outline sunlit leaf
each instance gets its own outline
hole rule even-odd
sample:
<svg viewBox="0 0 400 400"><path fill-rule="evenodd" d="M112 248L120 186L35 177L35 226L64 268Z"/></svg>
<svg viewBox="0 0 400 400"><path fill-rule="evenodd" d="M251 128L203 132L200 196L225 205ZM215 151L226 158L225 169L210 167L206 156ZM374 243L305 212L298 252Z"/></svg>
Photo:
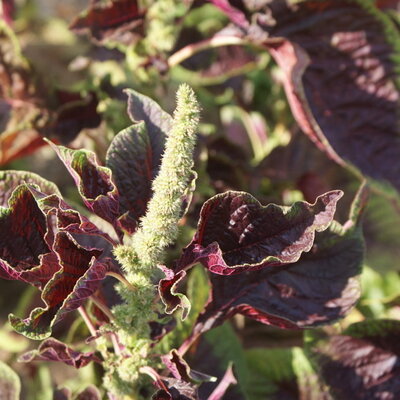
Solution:
<svg viewBox="0 0 400 400"><path fill-rule="evenodd" d="M190 245L184 250L184 254L178 262L178 269L182 269L196 262L200 262L211 272L223 275L235 274L248 270L255 270L267 267L281 265L297 261L302 253L310 250L313 244L315 233L325 230L332 221L336 208L336 203L342 196L342 191L332 191L318 197L314 205L304 202L297 202L290 208L281 207L274 204L263 206L251 195L243 192L229 192L214 196L203 205L197 231Z"/></svg>

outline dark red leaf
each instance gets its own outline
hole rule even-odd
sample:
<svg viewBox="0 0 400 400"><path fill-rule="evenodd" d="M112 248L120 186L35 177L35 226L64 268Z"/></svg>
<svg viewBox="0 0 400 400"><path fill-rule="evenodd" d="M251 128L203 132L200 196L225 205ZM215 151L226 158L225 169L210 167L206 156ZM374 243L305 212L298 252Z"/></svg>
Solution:
<svg viewBox="0 0 400 400"><path fill-rule="evenodd" d="M48 192L58 191L55 185L28 173L22 172L6 171L1 174L3 179L0 184L5 189L4 200L8 196L15 185L25 180L39 185L20 184L13 192L8 201L9 208L0 207L0 278L24 281L37 287L42 291L42 299L47 307L34 309L27 320L21 320L12 316L11 320L16 330L30 337L38 339L49 336L52 325L62 319L64 314L77 308L98 289L108 271L118 271L118 267L112 261L107 253L114 242L109 236L98 229L94 224L74 210L56 194L47 194L38 190L39 187Z"/></svg>
<svg viewBox="0 0 400 400"><path fill-rule="evenodd" d="M28 186L26 185L20 185L14 191L9 200L9 208L0 208L0 277L8 279L19 279L27 281L37 274L37 279L32 283L39 286L45 282L58 270L57 263L49 254L51 251L48 244L45 240L45 236L47 232L47 224L45 215L38 206Z"/></svg>
<svg viewBox="0 0 400 400"><path fill-rule="evenodd" d="M254 7L254 2L243 0L244 10L235 9L252 22L244 31L248 38L258 44L264 43L282 69L285 76L285 90L294 115L302 129L319 147L341 164L349 162L367 176L387 182L400 191L400 172L399 168L400 150L398 104L400 98L398 86L398 73L395 60L400 35L398 29L389 16L374 6L372 2L336 0L292 2L280 0L272 0L262 7ZM229 4L238 4L232 0Z"/></svg>
<svg viewBox="0 0 400 400"><path fill-rule="evenodd" d="M167 334L175 329L177 324L175 319L171 317L171 318L167 319L167 321L151 321L149 322L150 332L150 336L151 340L155 343L161 340ZM158 316L160 319L166 316L162 314Z"/></svg>
<svg viewBox="0 0 400 400"><path fill-rule="evenodd" d="M94 352L83 353L72 349L65 344L53 338L49 338L42 342L37 350L33 350L26 353L19 357L19 362L46 361L55 361L62 362L73 367L78 369L83 367L92 361L101 362L94 354Z"/></svg>
<svg viewBox="0 0 400 400"><path fill-rule="evenodd" d="M328 386L335 400L396 400L400 391L400 348L398 339L400 332L400 322L395 320L370 320L351 325L342 335L336 335L315 341L312 346L311 353L318 367L320 375Z"/></svg>
<svg viewBox="0 0 400 400"><path fill-rule="evenodd" d="M189 299L183 294L177 292L176 290L179 284L186 275L186 271L182 270L175 274L172 270L169 269L164 266L160 265L159 267L164 273L166 277L160 280L159 283L158 288L161 300L162 300L165 306L165 311L168 315L172 313L178 308L182 308L182 319L184 320L190 312L191 305Z"/></svg>
<svg viewBox="0 0 400 400"><path fill-rule="evenodd" d="M80 34L85 33L89 33L91 39L98 43L104 43L108 41L112 41L121 42L128 45L133 43L141 37L142 33L143 19L144 13L139 10L138 2L135 0L114 0L105 5L98 3L92 3L86 12L81 16L75 19L70 25L70 29L76 33Z"/></svg>
<svg viewBox="0 0 400 400"><path fill-rule="evenodd" d="M317 235L313 249L308 253L303 254L300 260L283 268L267 268L257 271L252 271L230 276L211 274L212 294L204 312L200 315L195 328L195 334L200 333L220 324L227 318L237 313L242 314L266 324L288 329L311 327L330 323L342 317L354 306L360 295L358 276L362 266L364 246L358 229L345 232L335 223L331 229Z"/></svg>
<svg viewBox="0 0 400 400"><path fill-rule="evenodd" d="M217 195L206 202L202 207L200 219L195 236L179 261L177 271L197 262L201 262L210 271L218 274L227 275L238 273L248 270L256 270L262 268L290 263L297 261L302 253L310 250L313 244L315 233L325 230L332 221L336 208L336 203L344 194L340 191L332 191L318 197L314 205L304 202L298 202L289 208L281 207L274 204L270 204L264 207L250 194L242 192L229 192Z"/></svg>
<svg viewBox="0 0 400 400"><path fill-rule="evenodd" d="M177 379L173 378L163 378L163 388L156 393L152 396L152 400L200 400L197 392L197 388L194 384Z"/></svg>
<svg viewBox="0 0 400 400"><path fill-rule="evenodd" d="M34 196L40 209L44 212L47 217L52 232L61 231L66 231L70 233L80 235L91 236L93 237L82 246L88 249L92 247L96 247L101 239L102 238L109 242L110 244L115 245L115 241L107 234L102 231L87 218L72 208L56 194L46 195L40 191L30 188L31 192ZM104 248L104 242L99 248ZM51 239L47 238L47 242ZM79 240L76 236L75 239Z"/></svg>
<svg viewBox="0 0 400 400"><path fill-rule="evenodd" d="M74 140L83 129L94 128L98 127L101 122L101 115L97 112L98 100L96 94L92 92L84 97L79 93L75 92L70 92L58 90L56 93L57 101L56 100L57 107L55 110L56 117L54 122L44 128L43 133L56 138L63 144L67 144Z"/></svg>
<svg viewBox="0 0 400 400"><path fill-rule="evenodd" d="M115 268L111 260L105 259L98 260L102 252L97 249L88 250L79 245L68 232L57 232L53 247L54 251L59 259L59 262L62 267L45 286L42 293L42 299L46 306L45 308L37 308L32 311L29 318L23 320L12 315L10 317L11 324L16 331L28 337L38 340L48 337L51 333L52 326L63 318L65 314L74 310L83 304L85 300L93 294L98 288L105 277L107 272Z"/></svg>
<svg viewBox="0 0 400 400"><path fill-rule="evenodd" d="M166 137L171 129L173 120L170 114L164 111L155 101L148 97L131 89L126 90L128 97L128 112L129 116L133 122L137 122L144 121L153 147L156 148L158 152L163 152Z"/></svg>

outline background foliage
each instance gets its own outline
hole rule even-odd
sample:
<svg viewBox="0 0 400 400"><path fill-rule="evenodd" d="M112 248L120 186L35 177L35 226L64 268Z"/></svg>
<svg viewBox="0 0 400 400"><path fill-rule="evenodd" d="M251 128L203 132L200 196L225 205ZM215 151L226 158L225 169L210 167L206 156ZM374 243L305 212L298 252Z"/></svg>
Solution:
<svg viewBox="0 0 400 400"><path fill-rule="evenodd" d="M230 386L223 399L396 399L400 386L398 338L400 294L400 199L399 67L400 63L399 2L388 0L249 0L233 1L171 0L111 1L3 0L0 27L0 169L31 171L56 184L68 203L102 229L102 223L86 211L78 191L55 152L42 137L69 148L95 151L100 165L121 166L118 156L124 143L122 135L106 152L117 132L132 130L132 120L142 120L143 116L132 115L137 92L150 97L171 115L175 105L175 93L181 82L192 86L202 109L195 153L196 186L188 213L181 219L178 241L169 247L165 264L171 266L178 261L175 271L186 270L187 278L179 288L191 302L189 317L182 322L176 312L176 327L157 344L156 351L162 355L190 340L185 357L193 369L221 380L231 364L238 384ZM215 273L204 250L212 240L212 233L225 230L222 213L200 214L203 203L214 208L212 196L231 190L248 192L263 205L274 203L289 207L298 200L313 203L317 197L332 190L345 192L336 209L335 221L326 232L316 233L313 249L292 262L280 275L253 275L208 275L203 267ZM72 357L82 368L46 360L27 362L39 344L15 333L8 322L8 314L26 316L35 307L42 306L39 291L16 280L0 280L0 386L5 399L31 400L107 398L102 383L104 371L99 363ZM76 310L53 327L52 337L82 352L94 352L93 343L86 340L90 333ZM258 299L232 299L244 281L252 295L255 281L262 289L263 303ZM217 383L207 382L200 386L199 399L211 398ZM145 188L138 198L148 200L151 193L150 180L133 184ZM300 310L309 299L320 301L324 309ZM126 218L124 228L144 214L144 209ZM194 236L200 215L204 224L203 237ZM155 178L163 146L152 165L151 178ZM6 208L7 185L0 186L1 205ZM186 245L205 247L194 256L189 250L181 252ZM213 301L203 313L211 284L214 291ZM239 265L227 261L222 274L227 274ZM120 200L129 211L133 196ZM289 285L296 294L281 291L281 285ZM321 314L329 324L315 329L321 322ZM114 278L106 278L109 285L115 284ZM202 265L187 269L192 262ZM233 212L230 207L226 224ZM8 234L2 230L0 240Z"/></svg>

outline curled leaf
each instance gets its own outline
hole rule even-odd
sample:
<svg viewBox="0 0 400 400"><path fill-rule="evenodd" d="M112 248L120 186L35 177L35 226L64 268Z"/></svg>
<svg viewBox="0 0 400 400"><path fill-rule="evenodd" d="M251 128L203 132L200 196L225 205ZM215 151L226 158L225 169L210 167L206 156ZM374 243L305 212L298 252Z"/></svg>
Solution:
<svg viewBox="0 0 400 400"><path fill-rule="evenodd" d="M161 357L163 362L170 371L175 378L189 383L198 384L202 382L212 382L216 380L216 378L210 376L196 371L192 370L187 363L178 352L177 350L173 349L170 353L166 355Z"/></svg>
<svg viewBox="0 0 400 400"><path fill-rule="evenodd" d="M152 396L152 400L200 400L198 394L197 387L191 383L180 380L173 378L166 378L162 380L161 389L156 393Z"/></svg>
<svg viewBox="0 0 400 400"><path fill-rule="evenodd" d="M81 306L85 300L93 294L99 287L107 272L114 268L112 263L106 259L98 259L102 252L97 249L88 250L78 244L68 232L57 232L53 247L58 259L61 269L52 276L43 289L42 295L42 299L45 304L45 308L38 307L33 310L28 319L22 319L12 315L9 316L10 323L16 331L32 339L39 340L46 338L50 335L52 326L63 318L65 314L74 310Z"/></svg>
<svg viewBox="0 0 400 400"><path fill-rule="evenodd" d="M45 236L47 232L47 222L44 214L37 205L36 201L27 185L20 185L14 191L8 202L10 208L0 208L0 240L2 245L0 249L0 277L7 279L13 279L31 282L36 286L43 286L59 268L57 261L51 254L49 244L45 241Z"/></svg>
<svg viewBox="0 0 400 400"><path fill-rule="evenodd" d="M32 187L30 189L39 207L46 216L53 234L57 231L66 231L73 234L80 235L88 235L93 237L89 246L95 247L101 237L110 243L115 245L115 241L107 234L102 231L87 218L72 208L56 194L48 195L48 196ZM49 241L50 232L48 232L46 241ZM78 240L77 236L74 238Z"/></svg>
<svg viewBox="0 0 400 400"><path fill-rule="evenodd" d="M196 323L195 333L203 332L221 324L224 320L237 313L242 314L266 324L288 329L294 329L317 326L330 323L342 317L354 306L360 295L358 276L362 265L364 250L363 241L358 228L346 231L335 223L330 229L317 235L311 252L303 254L299 260L282 268L267 268L257 271L250 271L235 275L227 276L212 274L210 276L212 291L208 304Z"/></svg>
<svg viewBox="0 0 400 400"><path fill-rule="evenodd" d="M95 154L87 150L74 150L61 146L57 146L50 143L74 179L84 202L87 207L96 214L107 221L113 224L118 216L119 210L119 197L117 189L111 178L111 172L108 168L100 166L97 161Z"/></svg>
<svg viewBox="0 0 400 400"><path fill-rule="evenodd" d="M242 192L229 192L214 196L203 205L197 230L193 239L178 262L178 270L183 269L196 262L200 262L211 272L223 275L229 275L249 270L253 271L262 268L292 263L298 260L301 254L310 250L313 244L315 233L325 230L333 219L337 202L344 194L340 191L332 191L318 197L314 205L304 202L298 202L289 208L281 207L274 204L270 204L264 207L250 194Z"/></svg>
<svg viewBox="0 0 400 400"><path fill-rule="evenodd" d="M186 275L186 272L183 270L175 274L173 271L163 266L158 266L165 273L166 277L160 280L159 283L158 288L161 299L165 305L165 311L168 315L172 313L178 308L182 308L182 320L186 319L186 318L190 311L191 305L189 299L185 295L180 293L176 291L179 284Z"/></svg>

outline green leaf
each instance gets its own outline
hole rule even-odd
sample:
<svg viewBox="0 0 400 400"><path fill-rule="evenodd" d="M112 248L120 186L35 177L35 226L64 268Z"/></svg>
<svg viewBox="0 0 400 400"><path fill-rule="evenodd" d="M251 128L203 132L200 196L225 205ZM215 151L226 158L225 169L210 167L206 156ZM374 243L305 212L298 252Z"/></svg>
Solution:
<svg viewBox="0 0 400 400"><path fill-rule="evenodd" d="M316 400L330 400L326 391L322 388L317 375L302 348L298 347L291 348L255 348L246 351L246 357L249 370L249 379L246 388L249 400L259 400L274 399L295 400L299 399Z"/></svg>
<svg viewBox="0 0 400 400"><path fill-rule="evenodd" d="M371 317L376 318L388 317L388 309L399 293L400 283L400 277L397 271L388 271L387 273L381 274L374 270L368 266L364 266L362 275L361 276L361 285L363 289L362 295L359 303L358 308L363 314L365 316L371 318Z"/></svg>
<svg viewBox="0 0 400 400"><path fill-rule="evenodd" d="M203 337L207 345L212 349L213 359L216 358L218 363L218 369L225 371L229 366L233 362L233 366L238 383L239 384L235 387L245 394L245 390L249 377L249 372L246 357L243 346L231 325L228 322L218 327L209 331ZM201 372L209 373L206 370Z"/></svg>
<svg viewBox="0 0 400 400"><path fill-rule="evenodd" d="M281 392L285 390L285 386L293 385L295 378L295 373L292 365L293 355L291 349L277 348L273 349L255 348L246 351L245 355L248 367L248 381L246 386L246 390L249 400L263 400L271 398Z"/></svg>
<svg viewBox="0 0 400 400"><path fill-rule="evenodd" d="M197 317L202 310L208 298L209 292L209 283L206 271L198 264L191 272L188 279L187 286L187 295L192 305L190 317L187 319L193 319L193 323Z"/></svg>
<svg viewBox="0 0 400 400"><path fill-rule="evenodd" d="M400 265L397 261L400 257L400 237L399 233L400 215L397 205L393 200L381 195L375 194L371 196L365 215L365 224L368 234L368 244L367 263L373 268L382 271L386 271L395 269L400 271Z"/></svg>
<svg viewBox="0 0 400 400"><path fill-rule="evenodd" d="M324 387L306 354L301 348L297 347L292 349L293 359L292 365L296 376L301 399L314 400L331 400L331 397L327 389Z"/></svg>

